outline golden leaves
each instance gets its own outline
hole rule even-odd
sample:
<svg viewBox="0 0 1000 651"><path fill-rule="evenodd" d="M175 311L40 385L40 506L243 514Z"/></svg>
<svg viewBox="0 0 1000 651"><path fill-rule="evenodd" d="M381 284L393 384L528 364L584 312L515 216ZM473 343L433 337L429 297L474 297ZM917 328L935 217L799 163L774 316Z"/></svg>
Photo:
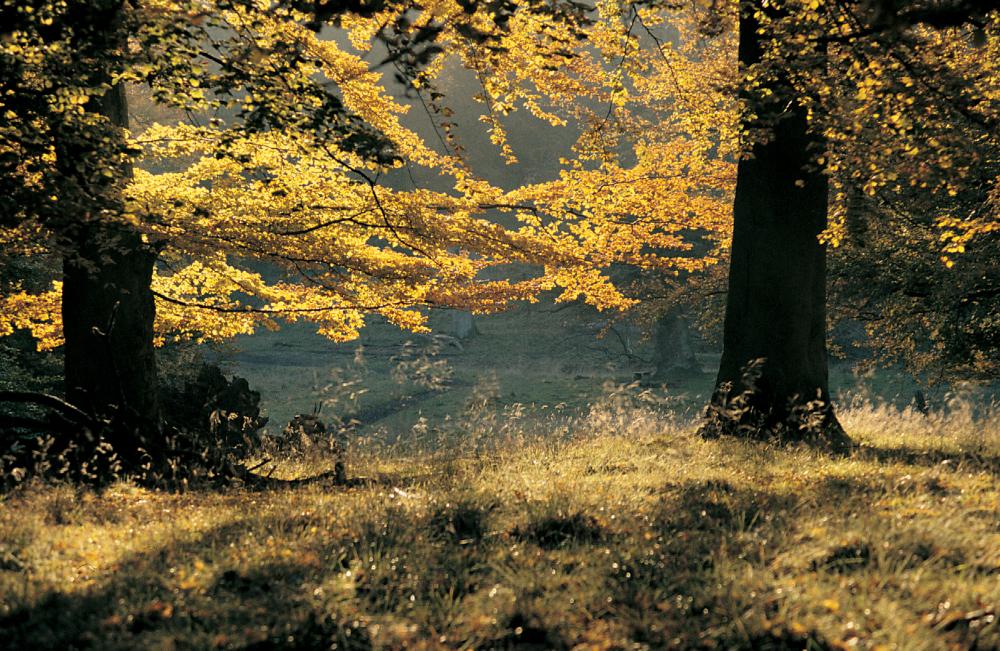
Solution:
<svg viewBox="0 0 1000 651"><path fill-rule="evenodd" d="M29 329L36 340L39 350L51 350L62 345L61 301L62 282L53 282L50 290L35 294L20 290L16 290L4 295L0 295L0 337L11 334L18 329Z"/></svg>
<svg viewBox="0 0 1000 651"><path fill-rule="evenodd" d="M716 255L694 255L689 237L695 231L714 248L727 246L729 199L734 179L735 101L724 85L736 72L732 35L710 44L696 35L697 20L680 9L642 9L627 28L627 6L605 1L582 43L571 25L525 10L514 11L507 30L497 31L493 16L478 9L471 15L455 0L432 0L408 24L414 31L433 20L442 27L434 38L442 51L423 67L411 86L425 98L446 73L446 63L468 67L480 84L489 139L508 164L518 161L505 120L514 111L526 111L556 129L579 129L574 153L550 179L507 191L489 182L463 159L460 146L438 151L403 120L411 110L366 57L379 26L395 20L399 8L388 6L375 17L344 16L345 39L319 38L294 11L271 11L266 2L219 8L209 2L154 2L137 28L151 31L137 41L156 45L121 78L156 84L151 97L181 106L211 106L209 66L159 33L173 10L191 27L229 24L244 49L235 66L276 83L248 86L231 104L244 112L286 116L318 103L320 96L298 92L321 82L353 118L388 141L396 158L370 158L297 120L279 128L248 130L220 119L181 122L174 113L159 116L173 125L152 124L133 140L144 152L126 193L125 217L163 252L153 283L158 296L157 337L160 344L175 337L217 341L283 320L309 319L325 335L340 340L356 336L367 314L378 314L405 329L425 328L421 307L438 305L488 313L559 287L563 301L579 296L603 310L631 305L604 273L615 262L671 271L699 269L718 260ZM522 281L487 281L481 273L489 267L512 263L532 265L538 275ZM459 27L470 24L498 39L494 48L467 38ZM52 95L68 106L84 106L90 94L84 89ZM386 186L404 167L431 181ZM514 222L501 227L494 211L507 212ZM665 25L678 32L666 39Z"/></svg>

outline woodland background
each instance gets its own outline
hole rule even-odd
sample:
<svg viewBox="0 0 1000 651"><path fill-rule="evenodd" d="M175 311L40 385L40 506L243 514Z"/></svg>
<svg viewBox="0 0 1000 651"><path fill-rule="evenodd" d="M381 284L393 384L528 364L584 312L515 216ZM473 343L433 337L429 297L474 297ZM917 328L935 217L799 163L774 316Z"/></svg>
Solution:
<svg viewBox="0 0 1000 651"><path fill-rule="evenodd" d="M997 409L1000 167L1000 15L991 3L974 0L919 2L397 2L8 0L0 4L0 460L0 632L24 646L44 648L994 648L998 643L1000 422Z"/></svg>

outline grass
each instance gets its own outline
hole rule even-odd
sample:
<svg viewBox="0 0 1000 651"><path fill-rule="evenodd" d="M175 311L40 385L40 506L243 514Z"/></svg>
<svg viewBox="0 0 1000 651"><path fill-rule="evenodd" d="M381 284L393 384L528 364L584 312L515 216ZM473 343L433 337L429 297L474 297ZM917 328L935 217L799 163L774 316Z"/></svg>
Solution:
<svg viewBox="0 0 1000 651"><path fill-rule="evenodd" d="M264 332L237 339L223 357L232 371L245 377L262 396L262 405L278 430L297 413L309 413L317 402L325 401L324 414L362 412L365 433L394 432L410 429L421 417L432 420L460 411L477 385L492 384L496 399L502 404L585 406L601 395L605 381L629 382L633 375L616 339L594 339L602 322L596 312L578 305L555 312L551 306L522 306L507 313L475 317L479 334L456 347L449 344L434 346L428 336L411 334L377 320L367 326L360 341L338 344L315 334L308 324L290 324L277 333ZM409 351L409 356L443 363L451 374L448 383L431 392L412 378L393 377L393 371ZM451 314L432 313L431 326L439 333L447 333ZM346 379L364 389L351 398L340 389ZM635 345L647 354L648 343L639 341L639 333L630 333ZM698 386L707 393L712 381L706 374ZM410 376L420 367L413 363Z"/></svg>
<svg viewBox="0 0 1000 651"><path fill-rule="evenodd" d="M271 419L269 429L276 434L296 414L311 413L317 403L325 403L321 418L360 416L362 435L393 439L422 420L440 421L459 413L477 388L489 385L493 401L502 408L516 408L530 411L559 405L566 410L583 412L604 393L606 384L631 383L636 371L651 368L652 345L635 326L622 321L615 326L618 333L597 337L610 318L582 305L556 306L544 303L520 306L502 314L475 317L479 335L460 343L462 349L449 345L434 347L428 337L405 332L378 320L367 325L359 341L338 344L316 334L309 324L289 324L277 332L262 332L238 339L220 355L230 371L245 377L262 396L262 408ZM835 393L861 394L902 407L910 403L919 384L903 372L886 370L859 379L848 363L831 367L831 386ZM703 407L713 388L719 352L701 354L703 374L671 379L667 388L676 409L693 413ZM443 362L451 374L449 382L431 391L419 383L392 375L406 349L412 357L425 356L428 362ZM931 406L941 406L952 387L923 388ZM429 320L436 333L448 332L450 314L433 312Z"/></svg>
<svg viewBox="0 0 1000 651"><path fill-rule="evenodd" d="M381 446L357 445L350 452L349 473L366 479L348 487L314 484L270 491L150 492L122 482L99 494L64 486L29 485L0 502L0 638L13 648L470 649L630 649L634 648L877 649L1000 649L1000 413L961 407L928 418L888 406L850 405L840 414L849 431L866 446L850 457L832 458L811 450L729 440L705 441L694 437L692 424L629 391L617 391L578 416L471 409L448 427ZM288 477L314 474L328 462L318 457L285 462L278 471Z"/></svg>

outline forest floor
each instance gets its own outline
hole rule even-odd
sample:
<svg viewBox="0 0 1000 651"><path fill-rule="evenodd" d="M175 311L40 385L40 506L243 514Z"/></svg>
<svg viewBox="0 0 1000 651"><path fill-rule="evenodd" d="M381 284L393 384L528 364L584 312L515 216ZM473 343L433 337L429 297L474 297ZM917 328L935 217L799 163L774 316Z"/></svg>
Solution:
<svg viewBox="0 0 1000 651"><path fill-rule="evenodd" d="M319 483L264 490L241 488L156 493L121 482L99 493L62 486L27 485L0 500L0 645L10 648L185 649L189 648L318 649L480 648L557 649L707 648L786 649L1000 649L1000 412L954 403L949 413L920 414L862 403L841 408L842 422L863 447L849 457L834 458L814 450L729 440L705 441L694 436L694 426L640 392L624 390L597 398L587 411L525 415L509 408L469 410L464 420L391 445L354 445L348 455L349 487ZM305 477L327 469L331 460L316 456L282 462L274 476Z"/></svg>
<svg viewBox="0 0 1000 651"><path fill-rule="evenodd" d="M653 344L635 325L579 304L522 305L500 314L476 317L477 336L462 341L404 332L381 321L368 324L359 340L338 344L318 335L309 323L287 324L280 330L241 337L216 354L229 372L244 376L261 395L264 412L270 417L269 432L278 434L295 414L310 413L321 403L320 417L325 421L357 419L359 435L390 440L406 435L417 423L442 424L459 416L469 402L488 394L496 407L530 413L556 407L568 412L582 413L612 387L630 383L653 368ZM860 396L907 406L920 386L908 375L892 368L859 377L847 359L831 367L831 389L842 401ZM720 354L711 344L697 344L702 371L651 383L676 412L693 418L703 408L712 390ZM922 387L930 406L941 407L956 394L956 386ZM430 321L435 333L449 333L450 313L433 313ZM1000 384L967 396L973 400L1000 394Z"/></svg>

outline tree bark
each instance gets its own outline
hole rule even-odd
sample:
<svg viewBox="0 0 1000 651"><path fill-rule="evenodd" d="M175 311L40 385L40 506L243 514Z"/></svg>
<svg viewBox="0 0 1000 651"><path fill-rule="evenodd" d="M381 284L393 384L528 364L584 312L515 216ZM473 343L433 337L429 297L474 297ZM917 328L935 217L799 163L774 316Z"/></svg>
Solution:
<svg viewBox="0 0 1000 651"><path fill-rule="evenodd" d="M760 128L766 119L770 137L755 143L749 155L739 160L734 205L734 225L722 357L708 420L702 431L705 435L731 434L817 440L839 448L850 443L836 419L829 396L826 342L826 276L825 247L817 240L827 223L828 179L813 159L822 149L822 141L808 129L807 113L783 82L772 90L772 101L750 96L752 121L744 124L749 129ZM744 4L741 10L739 58L744 67L760 61L764 44L753 11L760 9L759 2Z"/></svg>
<svg viewBox="0 0 1000 651"><path fill-rule="evenodd" d="M62 314L64 331L65 387L68 400L96 414L105 415L125 409L134 416L152 422L158 419L156 392L156 369L153 345L154 302L150 286L155 255L147 250L136 233L123 229L87 224L79 229L79 249L64 259Z"/></svg>
<svg viewBox="0 0 1000 651"><path fill-rule="evenodd" d="M154 304L151 283L156 254L129 225L97 217L78 219L66 227L63 237L74 244L63 260L62 316L64 332L64 377L67 400L97 416L110 420L112 425L106 433L122 461L126 471L132 471L159 454L163 444L157 393L158 388L153 340ZM127 104L123 86L118 84L87 108L106 117L113 127L124 129L128 126ZM99 188L102 204L121 207L121 189L131 176L131 167L126 164L119 167L120 176L107 187Z"/></svg>

